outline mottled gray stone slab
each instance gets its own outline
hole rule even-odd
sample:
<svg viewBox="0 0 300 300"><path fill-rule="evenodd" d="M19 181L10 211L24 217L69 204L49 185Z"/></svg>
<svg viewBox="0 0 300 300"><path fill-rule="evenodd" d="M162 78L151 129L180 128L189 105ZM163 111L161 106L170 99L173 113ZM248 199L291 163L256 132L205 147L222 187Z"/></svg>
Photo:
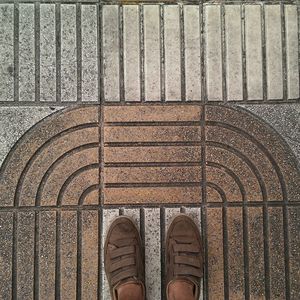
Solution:
<svg viewBox="0 0 300 300"><path fill-rule="evenodd" d="M19 7L19 101L35 101L35 44L34 23L35 19L34 10L34 4L20 4Z"/></svg>
<svg viewBox="0 0 300 300"><path fill-rule="evenodd" d="M261 7L258 5L245 5L245 26L246 48L246 61L247 83L247 91L249 100L256 100L263 99L262 66L262 55L261 16Z"/></svg>
<svg viewBox="0 0 300 300"><path fill-rule="evenodd" d="M227 97L228 100L243 100L243 92L242 59L242 55L241 28L241 5L226 5L225 8L225 19L226 41L226 59L227 57L226 66Z"/></svg>
<svg viewBox="0 0 300 300"><path fill-rule="evenodd" d="M156 101L160 100L161 96L161 89L160 62L160 25L159 5L144 5L144 33L145 69L145 101Z"/></svg>
<svg viewBox="0 0 300 300"><path fill-rule="evenodd" d="M134 222L138 229L139 228L140 230L140 209L138 208L134 209L130 209L126 208L125 210L124 208L124 215L130 217Z"/></svg>
<svg viewBox="0 0 300 300"><path fill-rule="evenodd" d="M39 121L49 115L63 107L58 107L51 109L48 107L1 107L0 110L0 167L6 156L10 150L20 137L30 128Z"/></svg>
<svg viewBox="0 0 300 300"><path fill-rule="evenodd" d="M125 101L140 101L140 49L139 42L140 44L139 33L139 6L135 5L127 5L123 7L124 25L124 69Z"/></svg>
<svg viewBox="0 0 300 300"><path fill-rule="evenodd" d="M14 25L13 27L14 19L14 6L10 4L0 4L0 101L14 101Z"/></svg>
<svg viewBox="0 0 300 300"><path fill-rule="evenodd" d="M160 242L160 208L149 208L145 210L145 255L146 285L147 299L152 300L156 299L160 299L161 295L161 258L160 251L161 247Z"/></svg>
<svg viewBox="0 0 300 300"><path fill-rule="evenodd" d="M98 101L98 58L97 41L98 37L97 32L97 7L93 5L84 5L80 8L82 9L81 16L81 22L82 26L81 30L82 36L82 101Z"/></svg>
<svg viewBox="0 0 300 300"><path fill-rule="evenodd" d="M180 208L165 208L165 232L167 233L169 227L174 217L179 213L180 213Z"/></svg>
<svg viewBox="0 0 300 300"><path fill-rule="evenodd" d="M12 297L12 256L13 232L13 213L9 212L0 212L0 245L1 243L0 252L0 265L1 269L0 276L0 294L3 299L11 299Z"/></svg>
<svg viewBox="0 0 300 300"><path fill-rule="evenodd" d="M40 7L40 101L56 101L56 47L55 24L55 4L41 4Z"/></svg>
<svg viewBox="0 0 300 300"><path fill-rule="evenodd" d="M61 7L61 101L77 101L77 58L76 35L76 5L62 4Z"/></svg>
<svg viewBox="0 0 300 300"><path fill-rule="evenodd" d="M43 211L37 213L39 221L39 260L39 293L38 298L44 300L48 299L55 300L55 268L56 246L56 212L52 211Z"/></svg>
<svg viewBox="0 0 300 300"><path fill-rule="evenodd" d="M101 246L102 258L104 257L104 245L107 233L110 225L115 218L119 216L119 209L104 209L103 212L103 221L102 219L103 224L103 228ZM101 284L102 291L102 300L105 300L110 299L110 292L108 282L105 274L104 265L104 260L102 259L102 269L101 267L102 273L102 286Z"/></svg>
<svg viewBox="0 0 300 300"><path fill-rule="evenodd" d="M105 5L103 8L103 51L104 85L104 96L106 101L120 101L120 96L119 69L119 29L118 6L116 5Z"/></svg>
<svg viewBox="0 0 300 300"><path fill-rule="evenodd" d="M287 77L288 99L294 99L299 98L299 62L298 57L300 49L299 48L298 32L297 27L297 5L286 5L285 8L286 35L287 57Z"/></svg>
<svg viewBox="0 0 300 300"><path fill-rule="evenodd" d="M300 159L300 106L297 104L283 104L281 105L247 105L241 106L244 108L252 112L263 119L273 127L286 141L294 152L299 161Z"/></svg>
<svg viewBox="0 0 300 300"><path fill-rule="evenodd" d="M17 290L19 299L32 299L34 290L32 284L34 276L34 243L35 217L34 212L22 212L18 214L18 232L17 236L18 244L18 249L17 262L18 266L17 281Z"/></svg>
<svg viewBox="0 0 300 300"><path fill-rule="evenodd" d="M206 66L207 88L207 94L208 100L222 100L222 66L221 43L221 18L220 5L208 5L204 7L205 18L206 20L205 24L206 54Z"/></svg>
<svg viewBox="0 0 300 300"><path fill-rule="evenodd" d="M268 84L267 95L268 99L283 99L283 89L282 56L281 33L281 16L280 5L265 5L265 18L266 40L266 50L267 72L267 86Z"/></svg>
<svg viewBox="0 0 300 300"><path fill-rule="evenodd" d="M175 5L166 5L164 8L164 29L165 51L165 84L166 100L181 100L181 63L180 40L180 28L179 11L179 7Z"/></svg>
<svg viewBox="0 0 300 300"><path fill-rule="evenodd" d="M184 27L185 49L185 82L186 92L185 90L187 100L201 100L201 78L200 43L200 29L199 10L199 6L193 5L185 5L184 8Z"/></svg>
<svg viewBox="0 0 300 300"><path fill-rule="evenodd" d="M61 244L60 248L61 280L61 299L72 299L76 298L76 288L77 266L77 245L78 241L77 238L78 222L77 215L76 211L62 211L61 214L61 230L60 234Z"/></svg>
<svg viewBox="0 0 300 300"><path fill-rule="evenodd" d="M99 239L99 230L101 221L99 217L99 211L97 210L88 211L90 210L83 210L82 213L82 290L81 295L83 300L97 299L98 291L98 275L99 257L99 253L101 246L101 242Z"/></svg>

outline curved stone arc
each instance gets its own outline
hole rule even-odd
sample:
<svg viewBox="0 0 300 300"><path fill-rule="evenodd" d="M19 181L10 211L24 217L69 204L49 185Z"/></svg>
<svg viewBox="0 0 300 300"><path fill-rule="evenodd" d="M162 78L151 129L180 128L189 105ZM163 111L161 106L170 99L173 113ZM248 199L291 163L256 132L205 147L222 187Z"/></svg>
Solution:
<svg viewBox="0 0 300 300"><path fill-rule="evenodd" d="M80 206L84 205L84 201L88 195L92 192L96 190L99 190L100 188L100 184L95 184L84 190L79 198L78 205Z"/></svg>
<svg viewBox="0 0 300 300"><path fill-rule="evenodd" d="M252 171L253 173L256 177L258 181L262 194L263 201L267 201L268 197L267 196L267 192L265 184L261 175L259 171L252 161L241 152L238 150L226 144L212 141L206 141L206 144L210 146L217 147L228 151L236 155L244 161Z"/></svg>
<svg viewBox="0 0 300 300"><path fill-rule="evenodd" d="M43 144L54 135L58 134L71 127L75 127L81 124L85 123L89 124L94 123L98 125L98 109L99 111L98 105L87 105L85 106L79 106L66 108L56 112L42 119L24 133L16 143L15 143L6 157L0 169L0 186L2 191L0 198L1 206L11 206L16 205L16 196L17 194L16 187L19 181L21 173L32 156L33 152L41 145Z"/></svg>
<svg viewBox="0 0 300 300"><path fill-rule="evenodd" d="M287 199L287 193L285 180L280 168L275 160L267 148L266 148L258 141L252 136L246 132L239 128L222 122L210 121L206 121L207 125L212 126L216 126L228 129L247 137L251 142L255 143L256 146L263 152L270 162L274 169L278 177L281 188L283 199Z"/></svg>
<svg viewBox="0 0 300 300"><path fill-rule="evenodd" d="M257 178L253 172L246 163L239 157L233 153L228 151L221 148L213 147L206 145L206 161L210 161L216 163L226 166L232 170L234 170L234 172L237 176L242 181L245 191L247 201L262 201L262 195L260 187Z"/></svg>
<svg viewBox="0 0 300 300"><path fill-rule="evenodd" d="M87 128L92 127L96 127L99 125L96 123L91 123L89 124L82 124L75 127L72 127L58 134L50 139L39 148L36 151L31 158L27 163L20 176L16 187L15 199L15 203L14 206L19 206L20 198L20 192L25 178L33 162L39 154L41 154L43 150L53 142L53 140L58 139L70 133L78 130Z"/></svg>
<svg viewBox="0 0 300 300"><path fill-rule="evenodd" d="M88 143L90 144L81 145L66 152L62 155L55 161L52 164L47 170L44 175L39 185L37 190L35 206L39 206L40 204L41 198L43 191L43 189L45 185L47 180L53 171L56 167L58 165L67 157L86 149L95 148L99 147L98 143Z"/></svg>
<svg viewBox="0 0 300 300"><path fill-rule="evenodd" d="M224 170L227 174L233 178L240 190L240 191L242 198L241 200L244 202L245 202L247 198L246 191L243 185L243 184L237 175L229 168L221 164L213 162L208 161L206 162L207 166L209 166Z"/></svg>
<svg viewBox="0 0 300 300"><path fill-rule="evenodd" d="M225 203L227 202L226 194L223 189L216 184L212 182L206 182L206 185L215 190L220 196L224 204Z"/></svg>
<svg viewBox="0 0 300 300"><path fill-rule="evenodd" d="M270 153L278 165L285 180L286 188L286 193L288 197L283 200L286 201L295 201L299 199L300 193L299 185L300 179L300 163L297 159L295 154L292 150L288 143L279 132L264 120L252 112L242 107L234 107L226 105L208 104L205 109L206 115L206 120L214 121L218 121L222 120L225 124L230 124L249 133L253 134L258 141L261 142L266 141L263 144Z"/></svg>
<svg viewBox="0 0 300 300"><path fill-rule="evenodd" d="M64 194L64 193L68 187L68 186L75 177L80 175L83 172L88 170L93 169L99 168L100 164L99 163L95 163L83 167L79 169L72 174L67 179L63 184L59 192L57 199L57 207L61 207Z"/></svg>

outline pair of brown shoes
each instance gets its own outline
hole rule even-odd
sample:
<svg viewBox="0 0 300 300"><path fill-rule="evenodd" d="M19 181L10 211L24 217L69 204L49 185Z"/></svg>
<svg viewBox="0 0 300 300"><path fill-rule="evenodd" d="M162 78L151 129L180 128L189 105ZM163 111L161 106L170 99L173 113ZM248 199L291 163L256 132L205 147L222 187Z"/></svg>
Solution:
<svg viewBox="0 0 300 300"><path fill-rule="evenodd" d="M104 251L105 256L104 261L106 275L109 283L112 299L118 300L117 289L122 285L132 283L140 285L142 289L142 299L145 299L145 275L142 242L137 228L129 217L121 216L116 219L110 226L106 239ZM166 246L166 270L167 300L168 298L170 284L174 283L175 280L181 280L193 284L193 292L195 299L199 299L200 289L200 279L203 275L203 266L202 245L199 231L196 225L192 219L184 214L179 214L172 222L167 233Z"/></svg>

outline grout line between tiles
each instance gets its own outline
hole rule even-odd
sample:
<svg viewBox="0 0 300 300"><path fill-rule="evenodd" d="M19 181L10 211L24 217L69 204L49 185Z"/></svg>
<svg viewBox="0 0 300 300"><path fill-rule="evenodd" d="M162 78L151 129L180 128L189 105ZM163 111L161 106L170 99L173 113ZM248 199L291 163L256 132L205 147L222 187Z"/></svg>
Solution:
<svg viewBox="0 0 300 300"><path fill-rule="evenodd" d="M35 101L38 102L40 101L40 3L38 2L34 4L35 10L35 24L34 28L35 42Z"/></svg>
<svg viewBox="0 0 300 300"><path fill-rule="evenodd" d="M77 3L76 6L76 43L77 71L77 103L83 102L82 101L82 29L81 14L82 12L80 3Z"/></svg>
<svg viewBox="0 0 300 300"><path fill-rule="evenodd" d="M19 4L17 0L15 0L14 9L14 102L18 102L19 100Z"/></svg>

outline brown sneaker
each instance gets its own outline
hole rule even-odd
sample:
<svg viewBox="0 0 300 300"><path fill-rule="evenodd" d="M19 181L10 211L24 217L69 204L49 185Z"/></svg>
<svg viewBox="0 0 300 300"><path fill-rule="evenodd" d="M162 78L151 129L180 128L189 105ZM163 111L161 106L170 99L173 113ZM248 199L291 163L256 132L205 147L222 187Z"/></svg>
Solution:
<svg viewBox="0 0 300 300"><path fill-rule="evenodd" d="M104 246L104 262L105 270L109 285L112 299L118 299L118 289L122 286L123 289L125 285L131 286L135 284L139 285L142 291L141 293L144 300L145 298L145 286L144 284L145 280L142 245L140 236L137 228L130 218L122 216L114 220L109 229Z"/></svg>
<svg viewBox="0 0 300 300"><path fill-rule="evenodd" d="M183 214L181 214L175 217L170 226L167 234L166 245L166 269L167 299L169 299L169 292L170 284L174 283L176 279L185 282L192 283L194 287L193 290L194 299L198 299L200 295L200 279L203 275L203 265L202 244L198 227L191 218Z"/></svg>

